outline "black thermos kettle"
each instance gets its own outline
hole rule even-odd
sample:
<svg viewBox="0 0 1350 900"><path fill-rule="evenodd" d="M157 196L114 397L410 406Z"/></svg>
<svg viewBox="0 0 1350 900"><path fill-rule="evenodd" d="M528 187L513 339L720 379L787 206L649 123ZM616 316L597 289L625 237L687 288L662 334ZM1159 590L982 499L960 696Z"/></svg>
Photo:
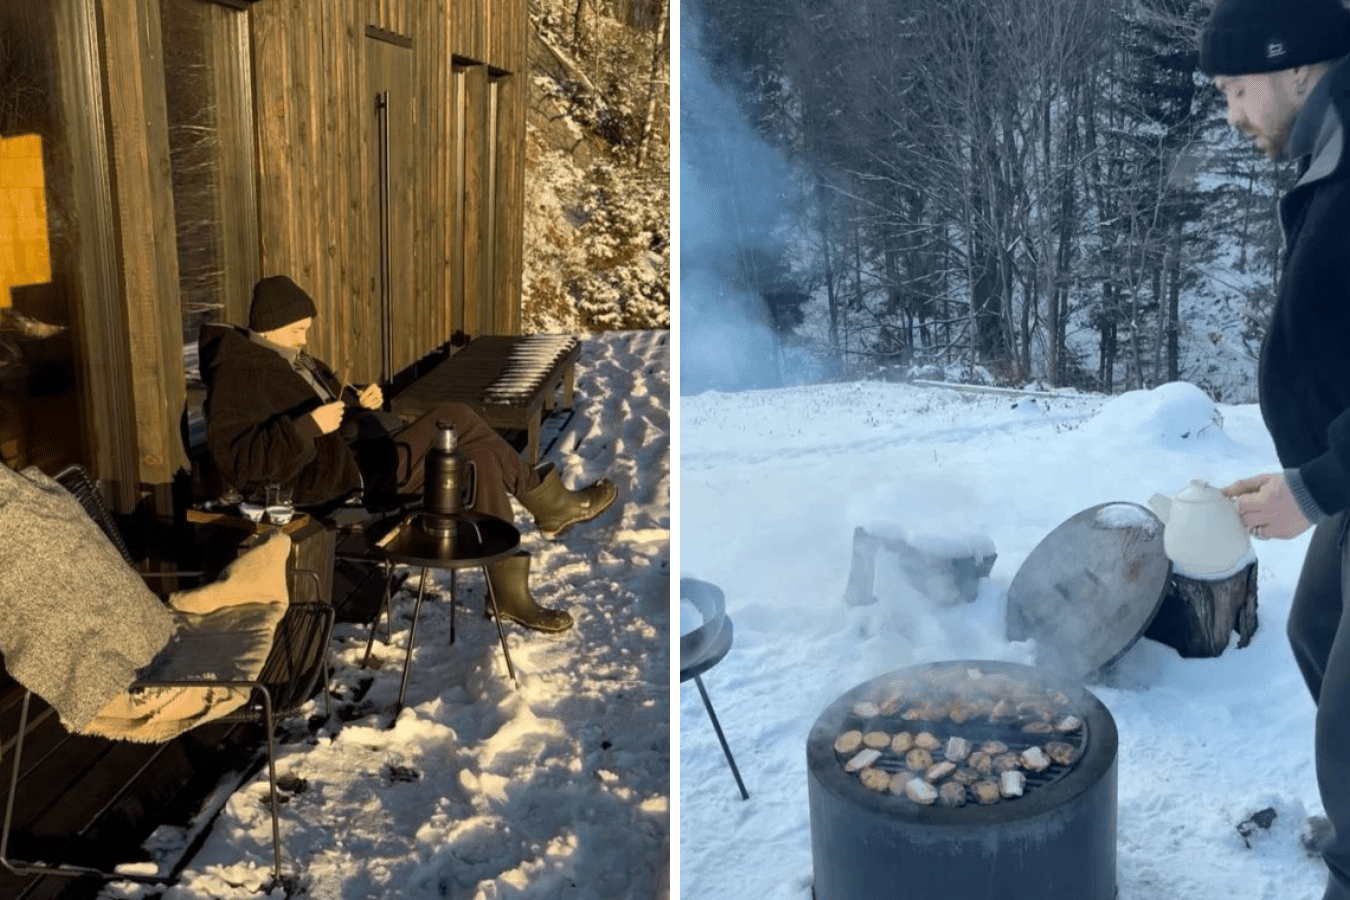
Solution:
<svg viewBox="0 0 1350 900"><path fill-rule="evenodd" d="M473 465L458 448L458 437L452 422L438 421L435 439L424 460L424 491L422 524L428 532L438 535L449 535L455 532L456 518L472 500L465 500L467 494L471 499L476 473Z"/></svg>

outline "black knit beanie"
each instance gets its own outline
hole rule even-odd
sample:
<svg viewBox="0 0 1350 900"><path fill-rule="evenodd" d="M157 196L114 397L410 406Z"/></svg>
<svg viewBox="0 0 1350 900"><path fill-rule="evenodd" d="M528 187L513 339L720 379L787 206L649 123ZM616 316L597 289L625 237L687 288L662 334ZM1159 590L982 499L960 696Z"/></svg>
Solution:
<svg viewBox="0 0 1350 900"><path fill-rule="evenodd" d="M249 328L256 332L267 332L317 315L316 305L310 296L287 276L280 275L263 278L254 287L249 319Z"/></svg>
<svg viewBox="0 0 1350 900"><path fill-rule="evenodd" d="M1201 37L1200 68L1208 76L1232 76L1275 71L1335 59L1350 53L1350 14L1340 0L1219 0L1209 16Z"/></svg>

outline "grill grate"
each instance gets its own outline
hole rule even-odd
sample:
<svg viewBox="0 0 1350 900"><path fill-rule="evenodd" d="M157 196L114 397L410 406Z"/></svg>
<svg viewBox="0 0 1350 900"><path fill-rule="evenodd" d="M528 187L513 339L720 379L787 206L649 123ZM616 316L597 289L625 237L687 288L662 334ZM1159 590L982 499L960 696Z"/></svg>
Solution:
<svg viewBox="0 0 1350 900"><path fill-rule="evenodd" d="M1026 793L1050 785L1071 771L1083 755L1088 740L1087 727L1081 716L1069 710L1064 713L1075 715L1082 724L1076 731L1033 734L1022 731L1019 724L971 720L959 723L950 720L904 720L899 715L889 716L863 717L851 714L840 731L855 730L865 733L879 731L894 735L902 731L915 735L926 732L938 738L941 744L932 754L934 762L945 761L944 751L949 737L956 736L966 738L976 750L985 741L996 740L1006 745L1010 753L1018 754L1033 746L1043 746L1050 741L1061 741L1074 747L1074 760L1068 765L1053 763L1041 773L1022 769L1026 779ZM871 766L892 774L908 771L904 753L893 752L888 746ZM856 754L837 754L841 766ZM893 795L896 801L918 806L902 795Z"/></svg>
<svg viewBox="0 0 1350 900"><path fill-rule="evenodd" d="M870 694L868 699L848 704L842 710L837 735L852 731L865 735L878 732L891 737L906 731L912 741L925 733L937 739L935 746L926 747L933 764L945 762L948 739L959 736L969 742L970 751L978 751L986 742L997 741L1007 748L998 752L1019 755L1033 747L1040 747L1049 757L1048 745L1055 741L1073 748L1068 763L1053 761L1040 771L1017 765L1025 780L1022 798L1044 789L1069 774L1084 756L1089 738L1087 721L1069 695L1032 679L1013 680L1002 674L986 678L979 670L945 666L927 670L924 680L886 684ZM835 747L836 762L849 773L848 764L866 749L878 750L881 755L850 775L864 792L915 808L922 806L898 791L899 779L887 789L872 776L864 777L865 769L880 770L890 777L902 772L923 778L925 771L910 770L907 755L916 743L897 751L889 742L884 746ZM976 778L968 758L952 760L967 778ZM989 773L979 773L979 780L998 781L1002 770L996 762ZM951 772L932 780L935 787L953 779ZM1077 725L1063 730L1056 726L1070 716ZM1016 802L1020 797L1000 797L999 803Z"/></svg>

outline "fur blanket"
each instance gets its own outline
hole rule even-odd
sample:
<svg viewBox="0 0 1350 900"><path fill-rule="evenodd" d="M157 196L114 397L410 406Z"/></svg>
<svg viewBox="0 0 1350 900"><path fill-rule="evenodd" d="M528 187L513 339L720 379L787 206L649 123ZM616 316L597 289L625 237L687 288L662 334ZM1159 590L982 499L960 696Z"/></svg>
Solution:
<svg viewBox="0 0 1350 900"><path fill-rule="evenodd" d="M246 681L257 679L270 653L277 626L289 606L285 569L292 541L282 532L273 532L227 567L213 584L173 594L168 601L177 626L173 638L139 675L144 682L194 681L199 680ZM248 700L249 691L241 688L172 686L168 687L141 687L113 698L81 732L121 740L156 742L168 740L190 729L232 713Z"/></svg>
<svg viewBox="0 0 1350 900"><path fill-rule="evenodd" d="M174 617L67 491L33 467L20 473L0 464L0 608L0 648L7 670L16 680L51 704L66 727L78 731L115 697L126 692L141 670L167 645L175 629Z"/></svg>
<svg viewBox="0 0 1350 900"><path fill-rule="evenodd" d="M68 730L123 740L162 741L235 710L247 700L248 691L208 686L130 689L137 680L254 680L270 653L276 628L289 605L285 569L292 541L282 532L273 532L237 559L210 585L173 594L167 606L150 590L73 497L54 481L31 467L20 474L0 464L0 600L0 648L6 669L19 683L49 703Z"/></svg>

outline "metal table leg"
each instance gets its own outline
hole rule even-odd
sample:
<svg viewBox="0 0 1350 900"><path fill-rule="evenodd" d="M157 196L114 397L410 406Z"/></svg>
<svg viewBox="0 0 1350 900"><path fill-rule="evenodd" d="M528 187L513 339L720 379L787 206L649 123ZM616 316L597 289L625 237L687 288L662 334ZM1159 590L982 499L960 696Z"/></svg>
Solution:
<svg viewBox="0 0 1350 900"><path fill-rule="evenodd" d="M456 569L448 569L449 573L449 602L450 630L449 643L453 646L455 639L456 587Z"/></svg>
<svg viewBox="0 0 1350 900"><path fill-rule="evenodd" d="M518 682L509 653L496 597L492 585L491 580L488 576L487 568L485 565L482 569L487 588L488 597L491 604L494 622L495 622L508 671L514 683L518 686Z"/></svg>
<svg viewBox="0 0 1350 900"><path fill-rule="evenodd" d="M419 617L424 598L428 572L428 567L422 567L421 576L406 648L404 665L398 698L394 713L396 717L403 707L406 689L410 673L411 657L413 653Z"/></svg>
<svg viewBox="0 0 1350 900"><path fill-rule="evenodd" d="M393 563L386 563L386 576L381 606L370 626L366 651L360 666L365 669L368 665L375 637L378 627L381 611L385 612L386 626L386 641L392 640L392 605L391 592L394 567Z"/></svg>
<svg viewBox="0 0 1350 900"><path fill-rule="evenodd" d="M748 793L745 787L708 695L699 675L695 675L694 679L723 751L729 764L743 799L748 800Z"/></svg>

